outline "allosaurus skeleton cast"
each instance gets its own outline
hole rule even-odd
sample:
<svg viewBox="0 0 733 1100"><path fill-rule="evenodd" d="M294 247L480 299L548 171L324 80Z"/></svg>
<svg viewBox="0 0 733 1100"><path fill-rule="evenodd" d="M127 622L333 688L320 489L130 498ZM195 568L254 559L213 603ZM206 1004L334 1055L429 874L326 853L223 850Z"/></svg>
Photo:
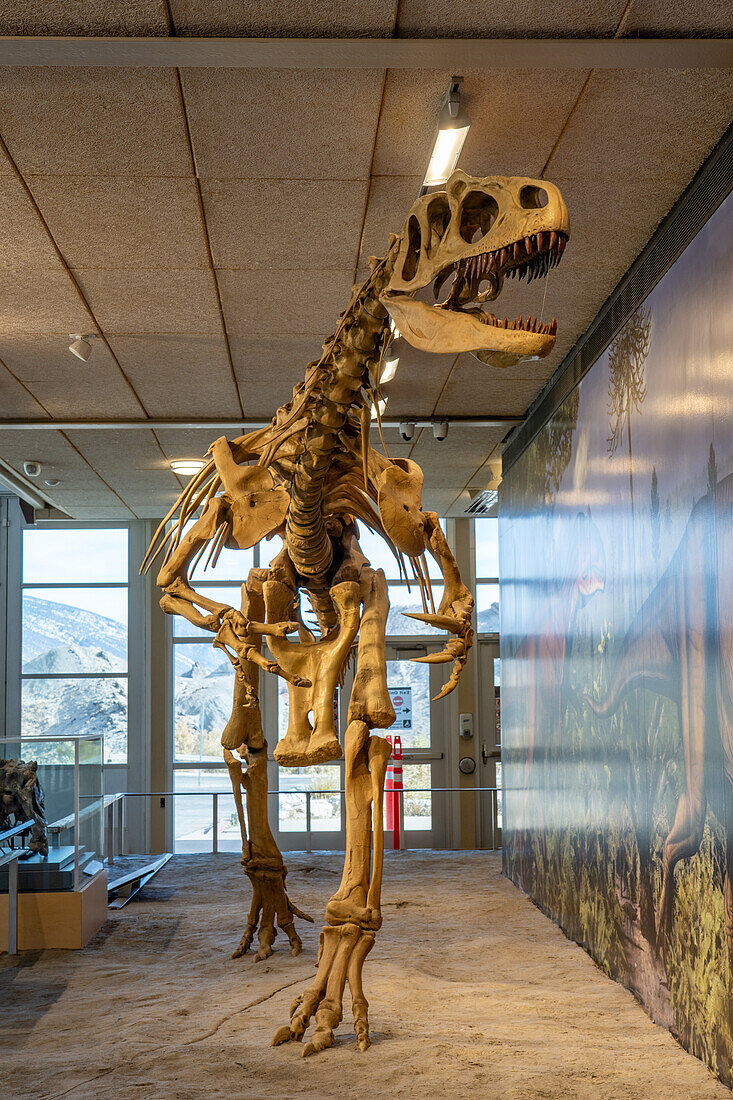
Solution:
<svg viewBox="0 0 733 1100"><path fill-rule="evenodd" d="M362 987L362 967L382 923L380 900L383 859L383 790L390 745L374 731L392 726L395 716L387 688L385 632L389 606L385 574L372 568L358 545L358 521L386 539L406 577L408 560L422 595L423 613L411 616L452 635L441 652L417 659L431 663L453 662L450 676L437 699L455 688L472 644L473 598L462 580L435 513L421 510L422 471L413 461L387 458L369 446L370 406L378 401L380 376L391 336L390 316L402 336L417 349L437 353L473 352L483 362L500 368L551 352L557 324L541 325L531 318L503 322L480 307L499 296L505 277L542 277L560 259L568 237L568 214L558 189L546 181L498 176L476 179L456 170L444 189L418 198L400 235L391 237L386 257L370 260L371 275L357 288L320 356L267 427L231 441L221 438L212 443L209 462L190 482L154 536L142 569L164 554L158 580L162 609L214 634L213 645L225 651L236 671L233 706L222 740L242 831L244 869L254 888L249 920L234 958L246 952L258 934L258 960L271 956L277 925L287 934L294 955L302 948L293 918L310 919L292 904L285 887L286 868L269 827L267 812L267 752L258 699L260 669L283 676L289 691L289 724L273 755L282 766L302 766L345 758L346 854L342 883L327 905L315 981L292 1005L290 1022L276 1032L274 1044L301 1039L314 1015L316 1026L303 1056L328 1048L341 1018L344 987L349 982L359 1049L369 1047L367 1004ZM208 549L207 563L215 564L222 547L246 549L277 534L284 546L267 568L252 568L243 587L240 610L208 598L191 588L189 572ZM343 751L334 728L333 697L355 643L356 668ZM443 577L444 595L435 609L425 555L435 559ZM308 597L318 624L318 637L305 625L300 608L301 592ZM447 283L447 295L434 306L414 296L432 283L436 298Z"/></svg>

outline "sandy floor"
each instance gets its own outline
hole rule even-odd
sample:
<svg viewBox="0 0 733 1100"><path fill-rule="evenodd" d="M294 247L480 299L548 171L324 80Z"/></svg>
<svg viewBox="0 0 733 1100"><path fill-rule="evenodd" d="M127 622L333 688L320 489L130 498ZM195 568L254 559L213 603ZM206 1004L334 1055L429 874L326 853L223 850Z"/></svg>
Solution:
<svg viewBox="0 0 733 1100"><path fill-rule="evenodd" d="M269 961L256 964L252 956L230 962L229 953L239 940L250 889L232 855L176 857L137 900L113 915L87 950L26 955L19 965L0 957L0 1066L0 1098L129 1098L352 1098L526 1098L660 1099L730 1097L730 1093L664 1031L653 1025L631 995L599 972L592 962L500 874L500 858L489 853L395 853L387 856L384 897L385 924L365 968L365 989L371 1004L372 1049L362 1054L355 1048L349 1007L335 1047L305 1061L297 1043L271 1049L271 1036L287 1019L291 999L312 977L318 927L298 922L306 950L294 959L281 947ZM298 905L318 916L341 875L339 856L289 856L291 896Z"/></svg>

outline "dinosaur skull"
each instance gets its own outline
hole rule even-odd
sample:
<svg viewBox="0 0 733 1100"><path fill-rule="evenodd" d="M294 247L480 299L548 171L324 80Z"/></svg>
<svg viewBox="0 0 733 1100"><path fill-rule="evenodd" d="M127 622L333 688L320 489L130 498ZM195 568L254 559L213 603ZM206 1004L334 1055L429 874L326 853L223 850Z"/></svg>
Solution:
<svg viewBox="0 0 733 1100"><path fill-rule="evenodd" d="M381 298L400 332L417 349L440 353L473 352L480 360L495 366L508 366L525 357L545 357L555 343L556 320L541 326L530 317L503 322L480 308L482 303L498 298L505 277L542 278L560 259L569 235L568 213L558 188L546 181L519 177L495 176L477 179L457 169L449 179L444 190L421 196L412 207L404 228L392 276ZM415 299L415 294L432 283L436 300L446 282L450 289L437 306Z"/></svg>

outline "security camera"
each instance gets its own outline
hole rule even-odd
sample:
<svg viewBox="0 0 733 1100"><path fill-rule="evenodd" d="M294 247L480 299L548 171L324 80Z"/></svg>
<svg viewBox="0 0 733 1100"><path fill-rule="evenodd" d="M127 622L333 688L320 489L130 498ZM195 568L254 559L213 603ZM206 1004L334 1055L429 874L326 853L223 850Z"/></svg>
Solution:
<svg viewBox="0 0 733 1100"><path fill-rule="evenodd" d="M448 434L448 421L434 422L432 428L435 440L440 441L444 441Z"/></svg>
<svg viewBox="0 0 733 1100"><path fill-rule="evenodd" d="M23 465L23 469L26 476L34 478L38 477L41 472L41 463L34 461L26 461Z"/></svg>
<svg viewBox="0 0 733 1100"><path fill-rule="evenodd" d="M400 435L404 441L409 441L413 439L415 428L415 423L413 422L406 421L400 423L399 427Z"/></svg>

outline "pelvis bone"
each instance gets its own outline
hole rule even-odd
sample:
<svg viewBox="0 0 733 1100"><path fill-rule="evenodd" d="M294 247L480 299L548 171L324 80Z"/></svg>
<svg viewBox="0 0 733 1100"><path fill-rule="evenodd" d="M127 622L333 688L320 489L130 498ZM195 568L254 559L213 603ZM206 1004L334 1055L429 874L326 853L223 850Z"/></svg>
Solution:
<svg viewBox="0 0 733 1100"><path fill-rule="evenodd" d="M275 748L274 755L281 766L304 766L338 759L343 755L334 722L334 697L348 653L359 629L360 613L360 585L355 582L343 582L330 588L330 594L338 612L339 626L321 641L292 643L283 638L268 638L268 644L279 666L285 671L309 681L311 685L304 687L288 683L289 703L289 719L287 732ZM293 594L287 586L276 580L269 580L263 585L267 618L275 621L292 604Z"/></svg>

